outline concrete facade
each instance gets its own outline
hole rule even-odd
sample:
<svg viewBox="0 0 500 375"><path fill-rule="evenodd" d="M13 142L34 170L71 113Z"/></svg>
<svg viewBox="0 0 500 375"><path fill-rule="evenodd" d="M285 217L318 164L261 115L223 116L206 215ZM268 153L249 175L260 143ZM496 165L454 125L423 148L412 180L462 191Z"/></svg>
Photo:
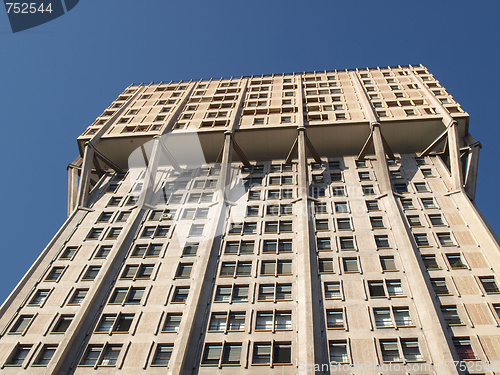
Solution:
<svg viewBox="0 0 500 375"><path fill-rule="evenodd" d="M500 330L499 243L474 204L480 144L469 134L469 117L423 65L337 71L312 72L129 86L78 139L80 154L68 167L68 219L0 309L0 364L3 373L85 374L89 373L158 374L250 374L267 373L416 374L497 373L500 354Z"/></svg>

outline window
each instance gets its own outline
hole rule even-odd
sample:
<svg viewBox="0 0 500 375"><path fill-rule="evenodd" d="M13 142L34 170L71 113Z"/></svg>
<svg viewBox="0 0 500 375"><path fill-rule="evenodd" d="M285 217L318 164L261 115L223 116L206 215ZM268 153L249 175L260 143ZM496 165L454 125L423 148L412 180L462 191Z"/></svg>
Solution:
<svg viewBox="0 0 500 375"><path fill-rule="evenodd" d="M107 333L111 332L116 333L116 332L121 333L129 332L131 326L134 318L134 314L119 314L118 316L115 314L106 314L101 317L100 322L96 329L96 332L102 332Z"/></svg>
<svg viewBox="0 0 500 375"><path fill-rule="evenodd" d="M356 258L343 258L342 260L343 268L345 273L356 273L360 272L359 269L358 263L358 259Z"/></svg>
<svg viewBox="0 0 500 375"><path fill-rule="evenodd" d="M261 275L271 275L275 276L286 275L292 275L292 260L274 260L272 261L262 261L261 266Z"/></svg>
<svg viewBox="0 0 500 375"><path fill-rule="evenodd" d="M414 183L415 188L418 194L419 193L424 192L428 192L429 190L425 182L421 182L419 183Z"/></svg>
<svg viewBox="0 0 500 375"><path fill-rule="evenodd" d="M340 282L329 282L324 284L325 295L325 299L341 299L342 297Z"/></svg>
<svg viewBox="0 0 500 375"><path fill-rule="evenodd" d="M450 233L437 233L437 236L439 241L442 246L454 246L455 244L452 238Z"/></svg>
<svg viewBox="0 0 500 375"><path fill-rule="evenodd" d="M430 244L427 237L427 234L414 234L414 238L418 247L426 247L430 246Z"/></svg>
<svg viewBox="0 0 500 375"><path fill-rule="evenodd" d="M259 206L247 206L247 211L246 216L249 217L254 216L258 216L259 214Z"/></svg>
<svg viewBox="0 0 500 375"><path fill-rule="evenodd" d="M145 287L139 288L135 287L131 288L115 288L115 289L110 299L109 304L140 304L145 291Z"/></svg>
<svg viewBox="0 0 500 375"><path fill-rule="evenodd" d="M158 244L151 244L149 245L136 245L132 253L131 257L158 257L160 254L162 247L162 245Z"/></svg>
<svg viewBox="0 0 500 375"><path fill-rule="evenodd" d="M246 262L237 261L239 262L224 262L222 263L219 276L222 277L231 277L246 276L250 276L251 272L252 265L252 261Z"/></svg>
<svg viewBox="0 0 500 375"><path fill-rule="evenodd" d="M292 252L292 240L290 239L284 239L279 241L275 240L265 240L264 239L262 252L265 253L285 253Z"/></svg>
<svg viewBox="0 0 500 375"><path fill-rule="evenodd" d="M347 347L347 343L344 339L340 341L329 341L329 355L330 363L349 363L349 359Z"/></svg>
<svg viewBox="0 0 500 375"><path fill-rule="evenodd" d="M292 232L292 221L269 221L265 222L265 233L275 233ZM251 232L256 234L256 230Z"/></svg>
<svg viewBox="0 0 500 375"><path fill-rule="evenodd" d="M453 343L455 347L457 353L460 360L471 360L476 359L469 337L456 337L454 338L453 339Z"/></svg>
<svg viewBox="0 0 500 375"><path fill-rule="evenodd" d="M17 320L16 322L10 330L9 333L21 333L25 332L25 331L30 324L34 317L33 315L21 315Z"/></svg>
<svg viewBox="0 0 500 375"><path fill-rule="evenodd" d="M168 366L172 353L173 349L173 345L171 344L158 344L151 364L157 366Z"/></svg>
<svg viewBox="0 0 500 375"><path fill-rule="evenodd" d="M436 295L449 295L451 294L448 289L445 279L446 278L431 278L431 284Z"/></svg>
<svg viewBox="0 0 500 375"><path fill-rule="evenodd" d="M413 209L416 207L414 207L412 199L401 199L401 202L403 209Z"/></svg>
<svg viewBox="0 0 500 375"><path fill-rule="evenodd" d="M318 202L314 203L314 207L315 211L316 214L327 213L327 207L326 203L316 203Z"/></svg>
<svg viewBox="0 0 500 375"><path fill-rule="evenodd" d="M6 363L6 365L15 366L21 366L31 350L32 346L33 345L18 345L14 350L9 359Z"/></svg>
<svg viewBox="0 0 500 375"><path fill-rule="evenodd" d="M421 202L424 208L428 209L429 208L437 208L436 204L434 203L434 199L432 198L423 198L422 197Z"/></svg>
<svg viewBox="0 0 500 375"><path fill-rule="evenodd" d="M98 222L109 222L113 214L112 212L102 212L97 221Z"/></svg>
<svg viewBox="0 0 500 375"><path fill-rule="evenodd" d="M327 328L332 329L343 329L345 328L344 317L344 313L343 309L331 309L326 311L326 314Z"/></svg>
<svg viewBox="0 0 500 375"><path fill-rule="evenodd" d="M335 202L335 209L336 213L345 213L349 212L348 207L348 206L347 202Z"/></svg>
<svg viewBox="0 0 500 375"><path fill-rule="evenodd" d="M441 311L443 315L445 320L450 326L455 325L461 325L463 324L460 317L458 313L457 307L454 305L450 305L448 306L441 306Z"/></svg>
<svg viewBox="0 0 500 375"><path fill-rule="evenodd" d="M61 260L72 259L76 253L78 249L79 248L75 247L69 246L70 247L66 247L59 258Z"/></svg>
<svg viewBox="0 0 500 375"><path fill-rule="evenodd" d="M292 324L291 311L267 311L265 312L257 312L256 318L255 329L260 331L283 330L292 330Z"/></svg>
<svg viewBox="0 0 500 375"><path fill-rule="evenodd" d="M328 273L334 273L334 270L333 259L329 258L331 259L319 259L318 264L319 262L319 273L323 273L321 274Z"/></svg>
<svg viewBox="0 0 500 375"><path fill-rule="evenodd" d="M494 278L494 276L481 276L483 277L479 277L479 279L484 289L487 294L493 294L500 293L500 291L496 282Z"/></svg>
<svg viewBox="0 0 500 375"><path fill-rule="evenodd" d="M332 186L332 195L335 196L346 196L345 188L341 186Z"/></svg>
<svg viewBox="0 0 500 375"><path fill-rule="evenodd" d="M421 169L421 171L424 177L432 177L434 176L431 169Z"/></svg>
<svg viewBox="0 0 500 375"><path fill-rule="evenodd" d="M382 356L384 362L394 362L401 361L402 359L399 350L397 340L380 340L380 344Z"/></svg>
<svg viewBox="0 0 500 375"><path fill-rule="evenodd" d="M182 255L185 256L194 256L196 255L199 244L200 243L194 243L190 242L192 243L186 243L184 246Z"/></svg>
<svg viewBox="0 0 500 375"><path fill-rule="evenodd" d="M375 236L374 236L377 249L390 248L390 245L389 240L387 235L377 235Z"/></svg>
<svg viewBox="0 0 500 375"><path fill-rule="evenodd" d="M37 290L35 294L31 300L30 299L29 305L33 305L40 306L44 303L48 296L50 292L49 290Z"/></svg>
<svg viewBox="0 0 500 375"><path fill-rule="evenodd" d="M179 263L176 274L176 278L189 278L192 270L193 264L194 263Z"/></svg>
<svg viewBox="0 0 500 375"><path fill-rule="evenodd" d="M342 250L355 250L354 237L350 236L348 237L341 237L339 238L340 248Z"/></svg>
<svg viewBox="0 0 500 375"><path fill-rule="evenodd" d="M182 317L182 313L168 313L163 327L161 332L178 332Z"/></svg>
<svg viewBox="0 0 500 375"><path fill-rule="evenodd" d="M406 327L410 327L414 326L410 315L409 308L407 307L393 307L393 311L394 319L398 328Z"/></svg>
<svg viewBox="0 0 500 375"><path fill-rule="evenodd" d="M258 291L258 301L270 301L291 300L292 298L292 284L260 284Z"/></svg>
<svg viewBox="0 0 500 375"><path fill-rule="evenodd" d="M217 286L214 301L219 302L239 302L248 301L248 295L249 289L248 285L225 285L221 286Z"/></svg>
<svg viewBox="0 0 500 375"><path fill-rule="evenodd" d="M435 255L421 255L423 263L427 270L433 270L440 269L440 268L436 260L436 259Z"/></svg>
<svg viewBox="0 0 500 375"><path fill-rule="evenodd" d="M388 295L391 297L398 297L406 295L404 294L400 280L388 280L385 282L387 287Z"/></svg>
<svg viewBox="0 0 500 375"><path fill-rule="evenodd" d="M342 172L335 172L330 174L330 178L332 182L338 182L343 181L342 174Z"/></svg>
<svg viewBox="0 0 500 375"><path fill-rule="evenodd" d="M202 360L202 365L207 365L232 364L232 365L240 363L241 351L242 346L241 343L225 343L223 344L205 344L205 347Z"/></svg>
<svg viewBox="0 0 500 375"><path fill-rule="evenodd" d="M316 219L315 222L317 231L327 231L329 230L329 226L328 219Z"/></svg>
<svg viewBox="0 0 500 375"><path fill-rule="evenodd" d="M363 185L362 188L363 195L374 195L375 193L374 187L371 185Z"/></svg>
<svg viewBox="0 0 500 375"><path fill-rule="evenodd" d="M446 254L446 257L451 268L454 269L466 269L467 267L463 262L460 254L458 253L455 253L451 254Z"/></svg>
<svg viewBox="0 0 500 375"><path fill-rule="evenodd" d="M89 266L82 278L83 281L90 281L94 280L97 276L101 267L102 266Z"/></svg>
<svg viewBox="0 0 500 375"><path fill-rule="evenodd" d="M33 364L39 366L47 366L54 354L57 349L58 345L44 345L40 353L35 360Z"/></svg>
<svg viewBox="0 0 500 375"><path fill-rule="evenodd" d="M401 179L403 178L402 174L400 170L391 170L390 173L390 177L393 179Z"/></svg>
<svg viewBox="0 0 500 375"><path fill-rule="evenodd" d="M348 218L340 218L338 219L337 220L337 228L340 230L352 230L351 220Z"/></svg>
<svg viewBox="0 0 500 375"><path fill-rule="evenodd" d="M96 260L98 258L105 259L109 254L111 252L112 246L104 245L106 246L100 246L95 256Z"/></svg>
<svg viewBox="0 0 500 375"><path fill-rule="evenodd" d="M166 225L168 226L146 226L143 230L141 236L143 238L147 238L147 237L151 238L160 237L167 237L170 227L170 226Z"/></svg>
<svg viewBox="0 0 500 375"><path fill-rule="evenodd" d="M404 357L406 361L421 361L424 359L423 358L420 352L419 347L418 340L416 339L401 339L401 345L403 352Z"/></svg>
<svg viewBox="0 0 500 375"><path fill-rule="evenodd" d="M274 342L272 346L271 343L254 343L252 359L252 364L270 364L274 365L289 364L291 363L291 342ZM272 352L272 358L270 357Z"/></svg>
<svg viewBox="0 0 500 375"><path fill-rule="evenodd" d="M435 214L431 215L428 215L430 221L433 226L444 226L445 224L444 222L441 214Z"/></svg>
<svg viewBox="0 0 500 375"><path fill-rule="evenodd" d="M270 364L271 358L271 344L269 343L254 343L252 360L252 364Z"/></svg>
<svg viewBox="0 0 500 375"><path fill-rule="evenodd" d="M74 315L62 315L57 322L52 331L52 333L64 333L70 325L74 317Z"/></svg>
<svg viewBox="0 0 500 375"><path fill-rule="evenodd" d="M395 191L400 194L407 193L408 193L408 188L406 184L402 183L397 183L399 184L394 184Z"/></svg>
<svg viewBox="0 0 500 375"><path fill-rule="evenodd" d="M365 172L358 172L358 176L361 182L362 181L367 181L371 180L371 177L369 172L367 171L363 171Z"/></svg>
<svg viewBox="0 0 500 375"><path fill-rule="evenodd" d="M394 256L381 256L380 259L381 266L383 271L387 272L392 271L397 271L397 269L395 263Z"/></svg>
<svg viewBox="0 0 500 375"><path fill-rule="evenodd" d="M379 211L380 209L377 201L366 201L366 206L368 211Z"/></svg>
<svg viewBox="0 0 500 375"><path fill-rule="evenodd" d="M388 308L374 308L373 311L375 326L378 328L390 328L394 327L394 324L391 316L390 309L390 308L386 307Z"/></svg>
<svg viewBox="0 0 500 375"><path fill-rule="evenodd" d="M357 160L355 161L356 167L361 168L367 167L367 165L366 160Z"/></svg>
<svg viewBox="0 0 500 375"><path fill-rule="evenodd" d="M385 293L384 283L381 281L368 281L368 285L370 297L375 298L382 297L386 297L386 291Z"/></svg>
<svg viewBox="0 0 500 375"><path fill-rule="evenodd" d="M317 247L318 251L327 251L332 249L331 246L331 242L330 238L317 238Z"/></svg>
<svg viewBox="0 0 500 375"><path fill-rule="evenodd" d="M55 282L59 280L65 268L63 267L53 267L49 273L45 278L45 281L51 281Z"/></svg>
<svg viewBox="0 0 500 375"><path fill-rule="evenodd" d="M415 161L417 165L421 166L422 165L426 165L426 162L424 157L415 157Z"/></svg>
<svg viewBox="0 0 500 375"><path fill-rule="evenodd" d="M372 228L373 229L385 228L384 224L383 219L382 217L370 217L370 220Z"/></svg>
<svg viewBox="0 0 500 375"><path fill-rule="evenodd" d="M410 215L412 216L407 216L407 217L410 227L421 227L422 225L420 219L421 218L417 215Z"/></svg>
<svg viewBox="0 0 500 375"><path fill-rule="evenodd" d="M190 288L188 287L177 286L175 289L175 291L171 302L174 303L185 303L188 297L189 291Z"/></svg>

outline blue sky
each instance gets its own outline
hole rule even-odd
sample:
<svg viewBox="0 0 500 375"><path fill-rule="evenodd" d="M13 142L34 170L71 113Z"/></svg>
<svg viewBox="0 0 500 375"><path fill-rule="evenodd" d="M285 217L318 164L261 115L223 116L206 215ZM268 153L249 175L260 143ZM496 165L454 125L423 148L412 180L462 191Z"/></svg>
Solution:
<svg viewBox="0 0 500 375"><path fill-rule="evenodd" d="M65 220L67 199L67 166L77 155L76 138L126 86L132 83L286 72L412 64L421 63L427 67L471 116L470 131L482 144L477 199L478 205L495 230L500 234L500 221L497 217L500 203L497 197L498 169L495 152L500 131L495 113L499 100L500 74L487 74L499 67L500 2L444 1L298 1L294 0L250 1L81 0L75 8L64 16L39 27L15 34L11 33L6 13L0 9L0 120L2 134L0 138L0 196L3 200L0 213L1 258L0 273L0 301L4 300Z"/></svg>

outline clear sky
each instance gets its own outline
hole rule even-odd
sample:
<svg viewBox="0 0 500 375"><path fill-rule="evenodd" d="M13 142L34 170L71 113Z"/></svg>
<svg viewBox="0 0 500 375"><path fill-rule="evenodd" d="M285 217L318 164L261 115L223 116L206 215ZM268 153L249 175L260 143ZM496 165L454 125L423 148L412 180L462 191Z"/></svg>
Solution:
<svg viewBox="0 0 500 375"><path fill-rule="evenodd" d="M415 64L424 64L470 115L470 132L482 143L477 198L478 205L495 230L500 234L499 201L497 194L499 122L495 113L499 106L500 74L495 70L499 67L500 1L396 1L284 0L250 1L82 0L75 8L62 17L33 29L12 35L5 10L0 9L0 196L2 200L0 211L0 301L4 300L65 220L67 205L67 166L78 154L76 139L129 83L274 73Z"/></svg>

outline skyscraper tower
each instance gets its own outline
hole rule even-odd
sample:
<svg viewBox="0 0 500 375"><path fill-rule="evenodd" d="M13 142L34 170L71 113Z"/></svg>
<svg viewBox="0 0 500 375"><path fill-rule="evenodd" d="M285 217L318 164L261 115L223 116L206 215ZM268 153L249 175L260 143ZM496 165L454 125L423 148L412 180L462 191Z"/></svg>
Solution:
<svg viewBox="0 0 500 375"><path fill-rule="evenodd" d="M78 139L79 157L69 165L68 218L0 309L0 365L4 374L116 374L262 374L330 374L420 374L495 373L500 355L500 296L498 273L500 262L499 243L474 204L480 144L469 134L469 117L425 67L420 65L365 69L296 73L129 86Z"/></svg>

